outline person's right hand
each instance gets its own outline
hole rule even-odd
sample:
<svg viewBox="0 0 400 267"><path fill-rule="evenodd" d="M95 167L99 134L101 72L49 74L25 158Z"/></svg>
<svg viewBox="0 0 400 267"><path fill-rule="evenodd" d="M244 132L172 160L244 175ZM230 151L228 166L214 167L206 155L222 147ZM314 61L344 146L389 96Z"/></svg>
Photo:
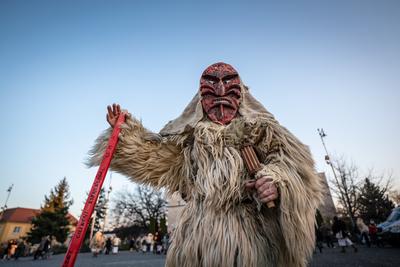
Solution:
<svg viewBox="0 0 400 267"><path fill-rule="evenodd" d="M111 127L114 127L116 123L118 118L121 113L120 105L115 103L111 106L107 106L107 110L108 112L106 118L107 118L107 122L109 123Z"/></svg>

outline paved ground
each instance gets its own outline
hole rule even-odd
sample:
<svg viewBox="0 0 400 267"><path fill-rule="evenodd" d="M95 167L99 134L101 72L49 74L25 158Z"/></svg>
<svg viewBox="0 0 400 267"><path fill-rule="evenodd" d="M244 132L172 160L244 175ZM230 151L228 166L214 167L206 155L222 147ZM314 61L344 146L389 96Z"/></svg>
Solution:
<svg viewBox="0 0 400 267"><path fill-rule="evenodd" d="M331 249L324 249L323 253L315 253L312 261L309 267L395 267L400 266L400 248L367 248L361 247L356 254L352 250L348 249L346 253L340 253L339 248ZM161 255L122 252L117 255L104 255L94 258L88 253L79 254L75 267L90 267L94 266L105 267L160 267L164 266L165 260L165 256ZM48 260L41 260L33 261L32 258L23 258L17 261L0 261L0 266L21 267L26 267L30 266L39 267L46 267L61 266L63 255L56 255Z"/></svg>
<svg viewBox="0 0 400 267"><path fill-rule="evenodd" d="M131 253L126 251L122 251L117 255L99 255L96 259L89 253L83 253L79 254L75 266L78 267L159 267L164 266L165 260L165 255L155 255L151 253L146 254L134 252ZM17 261L12 260L0 262L0 267L6 266L15 267L26 267L30 266L37 267L56 267L61 266L63 259L64 255L53 255L50 259L46 260L39 260L33 261L32 257L26 258L22 258Z"/></svg>
<svg viewBox="0 0 400 267"><path fill-rule="evenodd" d="M329 249L323 249L323 253L315 253L312 261L309 267L396 267L400 266L400 248L384 247L386 248L375 248L359 247L357 253L354 253L353 249L347 249L345 253L341 253L339 248Z"/></svg>

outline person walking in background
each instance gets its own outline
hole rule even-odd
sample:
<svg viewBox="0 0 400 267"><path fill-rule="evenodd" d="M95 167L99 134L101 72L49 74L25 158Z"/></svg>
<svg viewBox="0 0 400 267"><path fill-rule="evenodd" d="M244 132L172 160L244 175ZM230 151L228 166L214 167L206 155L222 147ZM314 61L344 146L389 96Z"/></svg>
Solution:
<svg viewBox="0 0 400 267"><path fill-rule="evenodd" d="M162 236L159 234L157 241L157 254L161 254L163 249L162 242Z"/></svg>
<svg viewBox="0 0 400 267"><path fill-rule="evenodd" d="M106 255L110 254L112 247L112 242L111 237L108 237L106 241L105 248L106 249L105 252Z"/></svg>
<svg viewBox="0 0 400 267"><path fill-rule="evenodd" d="M50 258L50 251L51 247L50 236L46 236L45 239L45 241L43 249L42 257L43 259L47 259Z"/></svg>
<svg viewBox="0 0 400 267"><path fill-rule="evenodd" d="M141 240L142 242L142 238L143 237L139 236L135 239L135 248L137 252L141 251L142 247Z"/></svg>
<svg viewBox="0 0 400 267"><path fill-rule="evenodd" d="M365 244L369 247L371 247L371 245L369 235L369 228L364 222L362 218L358 217L357 220L356 224L358 229L360 232L360 238L361 244L364 239Z"/></svg>
<svg viewBox="0 0 400 267"><path fill-rule="evenodd" d="M14 256L17 246L15 241L14 240L10 240L8 243L7 250L7 260L9 260Z"/></svg>
<svg viewBox="0 0 400 267"><path fill-rule="evenodd" d="M0 259L3 260L6 256L7 244L2 243L0 247Z"/></svg>
<svg viewBox="0 0 400 267"><path fill-rule="evenodd" d="M130 237L129 242L129 248L130 252L134 252L133 251L135 248L135 241L134 237Z"/></svg>
<svg viewBox="0 0 400 267"><path fill-rule="evenodd" d="M140 240L141 240L142 252L145 253L147 252L147 237L143 235Z"/></svg>
<svg viewBox="0 0 400 267"><path fill-rule="evenodd" d="M5 255L5 259L9 260L10 259L11 249L12 244L12 240L9 240L7 243L7 245Z"/></svg>
<svg viewBox="0 0 400 267"><path fill-rule="evenodd" d="M117 236L115 236L112 241L113 245L113 248L112 253L114 254L118 254L119 247L121 243L121 239Z"/></svg>
<svg viewBox="0 0 400 267"><path fill-rule="evenodd" d="M378 247L383 247L383 245L378 238L377 233L378 230L376 225L374 221L372 220L370 220L370 223L368 227L370 239L371 239L371 243L376 245Z"/></svg>
<svg viewBox="0 0 400 267"><path fill-rule="evenodd" d="M43 236L39 245L34 254L34 260L38 259L39 257L43 258L43 256L45 245L47 238L46 236Z"/></svg>
<svg viewBox="0 0 400 267"><path fill-rule="evenodd" d="M163 250L164 255L166 255L168 250L169 244L169 234L167 233L163 236L162 240Z"/></svg>
<svg viewBox="0 0 400 267"><path fill-rule="evenodd" d="M335 248L333 241L333 233L331 227L327 224L329 223L323 223L320 228L321 230L323 240L326 242L328 248Z"/></svg>
<svg viewBox="0 0 400 267"><path fill-rule="evenodd" d="M15 260L18 260L19 257L24 256L25 246L24 242L23 240L19 240L17 244L17 246L14 257Z"/></svg>
<svg viewBox="0 0 400 267"><path fill-rule="evenodd" d="M336 216L334 218L334 222L332 226L332 230L338 240L338 243L341 248L341 252L344 253L346 252L345 248L348 246L354 247L353 248L356 253L358 250L353 243L349 238L349 237L345 223Z"/></svg>
<svg viewBox="0 0 400 267"><path fill-rule="evenodd" d="M316 242L316 246L319 250L321 254L322 253L323 245L323 237L322 232L319 226L319 229L317 225L316 224L315 229Z"/></svg>
<svg viewBox="0 0 400 267"><path fill-rule="evenodd" d="M98 231L93 237L91 241L89 246L93 254L93 257L97 257L100 251L104 248L105 242L104 237L101 231Z"/></svg>
<svg viewBox="0 0 400 267"><path fill-rule="evenodd" d="M158 232L157 231L153 237L153 245L152 243L153 249L153 253L156 254L156 253L158 254L159 253L158 248L159 244L161 240Z"/></svg>
<svg viewBox="0 0 400 267"><path fill-rule="evenodd" d="M152 247L153 237L152 233L149 233L146 238L146 246L147 252L151 252L152 251Z"/></svg>

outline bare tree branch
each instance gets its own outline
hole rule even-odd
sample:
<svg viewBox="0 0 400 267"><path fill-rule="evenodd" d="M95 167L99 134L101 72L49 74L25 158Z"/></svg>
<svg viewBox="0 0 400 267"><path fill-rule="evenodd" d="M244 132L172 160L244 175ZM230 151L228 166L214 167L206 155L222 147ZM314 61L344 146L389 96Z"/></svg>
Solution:
<svg viewBox="0 0 400 267"><path fill-rule="evenodd" d="M165 214L166 201L164 200L162 192L154 190L150 187L142 186L138 186L134 192L122 191L118 193L114 200L115 205L113 211L117 227L136 225L143 227L148 227L151 220L159 221Z"/></svg>
<svg viewBox="0 0 400 267"><path fill-rule="evenodd" d="M357 166L353 162L349 163L342 157L330 161L337 175L334 180L331 180L332 184L332 191L336 196L341 206L343 211L346 215L350 217L353 227L355 226L355 217L358 211L359 207L358 198L359 198L359 194L358 190L362 180L359 175Z"/></svg>

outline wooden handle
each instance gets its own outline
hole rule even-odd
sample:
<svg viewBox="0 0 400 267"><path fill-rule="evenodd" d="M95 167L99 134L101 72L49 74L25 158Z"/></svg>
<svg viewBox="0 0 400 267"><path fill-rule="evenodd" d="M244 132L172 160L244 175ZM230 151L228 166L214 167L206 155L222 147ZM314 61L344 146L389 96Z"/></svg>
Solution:
<svg viewBox="0 0 400 267"><path fill-rule="evenodd" d="M245 145L241 150L242 156L244 160L246 167L248 170L250 174L254 176L256 173L262 169L261 163L260 163L256 154L253 147L250 145ZM270 208L274 208L275 206L274 200L269 202L267 202L267 207Z"/></svg>

